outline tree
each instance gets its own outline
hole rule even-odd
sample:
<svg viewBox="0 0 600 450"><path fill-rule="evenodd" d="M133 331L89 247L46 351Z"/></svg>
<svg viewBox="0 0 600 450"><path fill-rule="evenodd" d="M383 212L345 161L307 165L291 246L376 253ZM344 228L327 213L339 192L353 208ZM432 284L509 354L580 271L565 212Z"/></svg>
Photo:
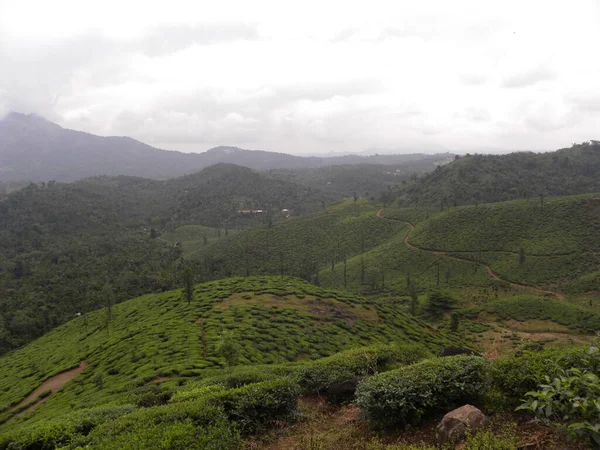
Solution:
<svg viewBox="0 0 600 450"><path fill-rule="evenodd" d="M222 332L219 340L216 347L216 353L225 359L228 368L232 368L237 362L239 357L240 350L240 346L237 340L234 332L230 330L227 330Z"/></svg>
<svg viewBox="0 0 600 450"><path fill-rule="evenodd" d="M182 276L184 284L184 296L189 305L193 301L194 297L194 275L192 269L190 265L185 265L183 269Z"/></svg>
<svg viewBox="0 0 600 450"><path fill-rule="evenodd" d="M411 315L415 316L416 314L416 309L418 305L418 294L416 286L414 283L410 283L410 279L409 282L408 288L411 301L410 299L410 311Z"/></svg>
<svg viewBox="0 0 600 450"><path fill-rule="evenodd" d="M526 255L524 247L520 247L519 252L519 263L521 267L523 267L525 263L526 259Z"/></svg>
<svg viewBox="0 0 600 450"><path fill-rule="evenodd" d="M365 269L364 258L361 257L360 262L361 263L360 270L361 285L364 285L365 277Z"/></svg>
<svg viewBox="0 0 600 450"><path fill-rule="evenodd" d="M107 334L109 334L109 323L112 318L112 307L115 302L115 296L112 288L109 284L105 284L101 291L101 297L102 301L105 306L106 314L106 324Z"/></svg>
<svg viewBox="0 0 600 450"><path fill-rule="evenodd" d="M441 317L443 313L453 308L456 300L450 293L443 291L434 291L429 295L427 303L427 311L432 317L437 318Z"/></svg>
<svg viewBox="0 0 600 450"><path fill-rule="evenodd" d="M452 332L456 332L458 329L460 322L460 316L457 312L453 312L451 315L451 320L450 329Z"/></svg>

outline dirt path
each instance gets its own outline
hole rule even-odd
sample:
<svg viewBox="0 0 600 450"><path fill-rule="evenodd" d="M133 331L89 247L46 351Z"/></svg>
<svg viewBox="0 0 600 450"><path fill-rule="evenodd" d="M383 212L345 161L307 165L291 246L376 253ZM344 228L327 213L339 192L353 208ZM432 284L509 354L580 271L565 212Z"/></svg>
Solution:
<svg viewBox="0 0 600 450"><path fill-rule="evenodd" d="M50 378L44 382L15 407L13 410L17 410L29 404L39 397L43 393L50 390L53 393L36 402L35 402L25 409L16 414L11 420L24 414L44 402L67 383L80 374L87 366L87 361L82 361L79 366L64 372L58 374Z"/></svg>
<svg viewBox="0 0 600 450"><path fill-rule="evenodd" d="M484 263L475 261L470 259L458 256L452 255L445 251L439 250L429 249L417 246L409 242L409 239L415 228L415 227L412 223L395 219L391 219L387 218L382 215L382 209L377 211L376 216L383 219L399 221L409 224L410 230L404 238L404 242L406 246L415 250L442 256L459 261L479 264L480 265L486 268L488 274L493 279L507 283L515 288L524 289L539 295L550 295L557 298L564 301L565 297L562 293L543 289L535 286L514 282L501 277L489 266Z"/></svg>

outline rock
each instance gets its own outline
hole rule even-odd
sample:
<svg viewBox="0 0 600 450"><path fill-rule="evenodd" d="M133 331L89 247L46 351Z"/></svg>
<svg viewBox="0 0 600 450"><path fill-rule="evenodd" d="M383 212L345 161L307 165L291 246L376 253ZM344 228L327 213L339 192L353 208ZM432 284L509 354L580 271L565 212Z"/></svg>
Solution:
<svg viewBox="0 0 600 450"><path fill-rule="evenodd" d="M481 356L479 353L473 350L468 348L458 347L446 347L440 352L439 357L443 357L461 355L463 354L468 355Z"/></svg>
<svg viewBox="0 0 600 450"><path fill-rule="evenodd" d="M357 375L356 377L337 383L331 384L323 393L327 400L333 403L342 403L347 402L353 400L355 392L359 383L365 378Z"/></svg>
<svg viewBox="0 0 600 450"><path fill-rule="evenodd" d="M457 442L463 440L468 431L474 431L482 428L486 426L488 422L487 417L477 408L471 405L465 405L446 414L436 429L436 432L440 443L444 444L450 442Z"/></svg>

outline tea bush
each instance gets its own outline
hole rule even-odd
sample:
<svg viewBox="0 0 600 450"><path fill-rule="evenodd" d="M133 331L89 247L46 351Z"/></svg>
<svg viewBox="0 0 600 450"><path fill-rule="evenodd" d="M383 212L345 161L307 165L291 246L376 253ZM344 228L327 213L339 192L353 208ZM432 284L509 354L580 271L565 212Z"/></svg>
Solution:
<svg viewBox="0 0 600 450"><path fill-rule="evenodd" d="M560 426L567 425L569 431L580 437L588 438L596 447L600 447L600 376L592 371L597 370L600 359L600 352L597 346L591 346L585 354L578 360L586 367L582 369L573 367L568 369L559 368L557 375L552 378L546 374L543 383L538 386L537 390L527 393L526 398L518 409L529 411L535 415L538 420L551 423L555 422Z"/></svg>
<svg viewBox="0 0 600 450"><path fill-rule="evenodd" d="M359 385L356 395L358 405L374 424L385 427L418 423L424 418L433 414L444 413L457 406L478 399L484 387L488 361L480 357L459 355L459 356L427 360L416 364L373 376Z"/></svg>

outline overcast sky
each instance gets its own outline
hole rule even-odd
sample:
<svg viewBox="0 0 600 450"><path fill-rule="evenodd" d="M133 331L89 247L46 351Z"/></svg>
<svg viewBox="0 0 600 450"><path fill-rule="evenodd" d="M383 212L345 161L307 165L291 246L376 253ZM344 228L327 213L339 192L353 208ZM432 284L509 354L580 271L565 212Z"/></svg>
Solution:
<svg viewBox="0 0 600 450"><path fill-rule="evenodd" d="M102 135L127 135L158 147L199 152L217 145L235 145L247 148L300 153L360 151L369 148L421 150L557 149L583 140L600 139L600 0L493 1L303 1L131 1L0 0L0 115L10 110L40 114L63 126Z"/></svg>

